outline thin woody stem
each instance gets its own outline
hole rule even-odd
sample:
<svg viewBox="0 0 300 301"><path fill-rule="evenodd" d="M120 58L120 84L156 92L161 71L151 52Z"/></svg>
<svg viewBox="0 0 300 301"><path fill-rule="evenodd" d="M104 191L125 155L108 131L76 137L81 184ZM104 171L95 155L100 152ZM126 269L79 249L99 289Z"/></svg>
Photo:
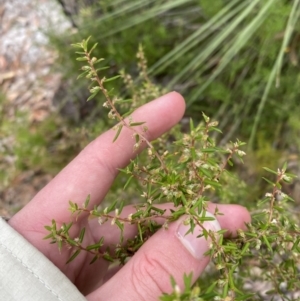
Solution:
<svg viewBox="0 0 300 301"><path fill-rule="evenodd" d="M86 51L85 50L85 54L89 64L92 72L95 77L97 83L104 96L113 112L116 116L118 120L122 123L122 125L131 130L132 132L141 137L142 141L143 141L147 144L149 148L151 148L154 154L159 161L164 171L168 173L168 170L160 155L157 152L153 146L149 141L143 134L139 132L129 125L128 125L126 121L120 114L116 108L105 87L104 88L105 77L101 80L98 75L91 58L90 57L90 53Z"/></svg>

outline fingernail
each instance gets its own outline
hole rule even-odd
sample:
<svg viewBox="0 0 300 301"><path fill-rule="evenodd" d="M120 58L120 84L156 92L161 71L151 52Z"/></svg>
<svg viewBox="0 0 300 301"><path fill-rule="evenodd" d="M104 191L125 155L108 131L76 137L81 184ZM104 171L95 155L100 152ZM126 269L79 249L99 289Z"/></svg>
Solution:
<svg viewBox="0 0 300 301"><path fill-rule="evenodd" d="M183 245L191 254L195 258L199 260L203 258L205 253L209 250L209 245L211 240L208 236L207 240L204 236L198 237L197 236L201 235L203 231L199 226L196 226L193 232L186 235L187 231L190 229L190 225L185 225L184 222L186 218L181 221L179 226L177 230L177 236L180 241ZM211 230L215 232L221 230L220 224L212 213L206 212L206 217L212 217L216 219L211 221L207 221L203 222L203 227L207 230Z"/></svg>

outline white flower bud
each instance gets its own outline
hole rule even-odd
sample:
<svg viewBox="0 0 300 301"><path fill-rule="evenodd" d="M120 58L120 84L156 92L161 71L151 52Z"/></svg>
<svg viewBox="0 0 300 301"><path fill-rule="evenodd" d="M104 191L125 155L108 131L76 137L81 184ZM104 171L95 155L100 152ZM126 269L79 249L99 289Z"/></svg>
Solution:
<svg viewBox="0 0 300 301"><path fill-rule="evenodd" d="M237 154L241 157L245 155L247 154L243 151L239 150L237 150Z"/></svg>
<svg viewBox="0 0 300 301"><path fill-rule="evenodd" d="M175 294L178 296L180 296L181 292L180 287L176 284L174 288Z"/></svg>

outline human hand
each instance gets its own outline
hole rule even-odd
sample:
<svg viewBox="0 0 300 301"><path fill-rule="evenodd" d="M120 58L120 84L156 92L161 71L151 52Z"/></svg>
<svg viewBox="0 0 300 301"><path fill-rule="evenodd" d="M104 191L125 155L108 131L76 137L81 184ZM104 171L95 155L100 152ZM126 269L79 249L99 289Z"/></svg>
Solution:
<svg viewBox="0 0 300 301"><path fill-rule="evenodd" d="M69 200L80 204L90 193L91 197L90 206L98 205L107 193L118 172L118 168L124 168L135 155L133 148L134 141L131 131L124 128L116 142L112 143L116 131L109 130L93 141L65 168L43 189L35 196L31 202L10 219L9 223L14 228L47 257L67 276L90 301L99 300L156 300L163 292L171 292L170 275L174 277L179 286L183 286L183 274L193 272L193 279L196 280L209 262L209 258L202 255L209 249L208 243L204 237L196 239L197 234L184 236L186 230L180 220L170 224L168 230L161 229L150 238L124 267L114 273L109 270L109 265L107 261L101 259L90 266L91 255L83 252L72 262L67 265L65 263L70 256L71 250L63 249L59 256L56 245L52 245L42 239L45 235L44 226L54 218L59 225L69 220ZM182 117L185 106L183 98L177 92L172 92L137 109L133 114L135 120L142 120L146 122L149 129L145 134L149 140L155 139L175 125ZM238 228L245 229L244 223L250 221L250 216L246 209L237 205L218 205L219 211L224 214L218 217L218 222L205 222L204 226L215 231L219 230L219 225L234 236ZM104 235L106 244L118 243L120 234L112 231L109 225L96 226L93 221L89 221L80 215L72 228L72 235L76 236L83 227L87 228L85 239L85 244L92 244L98 241ZM132 237L137 231L134 226L125 226L125 237ZM134 209L130 206L124 208L123 214L128 214ZM210 204L209 211L213 212L216 205Z"/></svg>

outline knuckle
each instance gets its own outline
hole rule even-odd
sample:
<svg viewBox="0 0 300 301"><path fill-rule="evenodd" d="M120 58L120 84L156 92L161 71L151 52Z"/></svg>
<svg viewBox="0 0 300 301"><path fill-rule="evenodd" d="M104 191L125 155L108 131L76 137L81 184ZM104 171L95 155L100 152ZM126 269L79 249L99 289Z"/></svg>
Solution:
<svg viewBox="0 0 300 301"><path fill-rule="evenodd" d="M133 263L132 271L131 276L132 274L132 283L135 291L139 296L139 300L145 300L149 301L151 297L155 300L157 300L157 297L163 293L166 289L170 281L171 274L168 268L168 259L165 255L160 252L156 252L146 253L141 256L139 261Z"/></svg>

